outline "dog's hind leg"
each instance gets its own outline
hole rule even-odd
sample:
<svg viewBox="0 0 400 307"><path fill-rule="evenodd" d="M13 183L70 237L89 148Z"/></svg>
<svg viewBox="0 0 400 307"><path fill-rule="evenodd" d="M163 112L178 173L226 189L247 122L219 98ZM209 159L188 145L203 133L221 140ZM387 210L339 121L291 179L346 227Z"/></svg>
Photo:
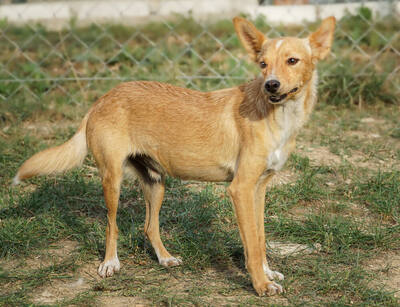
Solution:
<svg viewBox="0 0 400 307"><path fill-rule="evenodd" d="M123 175L123 166L126 155L122 149L115 151L113 146L109 146L101 151L97 150L93 150L94 155L102 177L102 183L105 201L108 211L107 216L106 239L106 247L105 258L98 268L98 273L102 278L111 276L121 268L117 254L117 249L118 229L116 220L120 191L120 187Z"/></svg>
<svg viewBox="0 0 400 307"><path fill-rule="evenodd" d="M150 241L153 247L158 258L160 264L166 267L179 265L183 262L179 259L174 257L167 251L162 242L160 237L159 226L159 213L162 203L164 195L165 187L163 179L156 182L147 182L143 180L140 180L145 199L146 205L146 217L144 230L147 237Z"/></svg>
<svg viewBox="0 0 400 307"><path fill-rule="evenodd" d="M259 241L259 244L261 248L263 256L263 268L264 272L270 280L276 279L280 280L284 280L284 275L277 271L272 271L269 267L268 262L266 256L266 246L265 235L264 220L265 198L266 188L268 183L273 178L273 173L268 173L265 177L260 179L257 185L255 193L255 206L257 222L257 229Z"/></svg>

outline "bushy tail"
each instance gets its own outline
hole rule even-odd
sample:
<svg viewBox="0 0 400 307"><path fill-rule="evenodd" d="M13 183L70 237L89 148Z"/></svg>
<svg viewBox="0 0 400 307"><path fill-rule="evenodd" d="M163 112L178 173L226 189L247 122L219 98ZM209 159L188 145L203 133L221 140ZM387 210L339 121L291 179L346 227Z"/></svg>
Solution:
<svg viewBox="0 0 400 307"><path fill-rule="evenodd" d="M22 164L13 180L13 184L18 184L22 180L38 175L43 175L65 171L75 167L81 165L87 154L86 131L86 127L89 114L87 114L81 124L74 136L65 143L59 146L47 149L34 155Z"/></svg>

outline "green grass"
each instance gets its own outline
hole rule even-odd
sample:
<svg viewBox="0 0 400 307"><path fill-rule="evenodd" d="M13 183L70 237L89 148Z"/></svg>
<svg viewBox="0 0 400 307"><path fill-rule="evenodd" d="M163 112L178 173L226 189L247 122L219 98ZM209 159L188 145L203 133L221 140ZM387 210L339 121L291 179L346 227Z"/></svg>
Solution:
<svg viewBox="0 0 400 307"><path fill-rule="evenodd" d="M354 198L361 202L372 212L380 214L387 218L393 219L394 222L399 223L400 213L400 172L395 170L391 172L383 172L379 171L368 179L362 182L358 182L354 188Z"/></svg>
<svg viewBox="0 0 400 307"><path fill-rule="evenodd" d="M309 123L299 137L297 148L282 173L289 176L284 183L272 186L266 194L265 225L267 240L313 248L313 252L281 254L276 250L268 250L270 266L286 275L283 285L287 291L282 296L269 298L256 296L245 268L243 251L232 207L224 190L226 184L187 183L168 177L166 194L160 216L161 234L168 251L184 260L183 266L169 269L158 266L153 249L143 235L145 205L138 184L128 179L123 182L118 217L120 235L118 249L122 271L111 279L99 280L95 269L104 256L106 212L100 181L91 156L86 159L83 167L61 175L32 179L20 186L10 187L11 180L21 162L37 151L63 142L72 135L90 104L119 81L114 80L84 81L59 81L67 92L52 88L56 83L42 78L83 76L120 77L128 79L154 79L206 90L234 85L242 80L233 79L222 82L218 79L195 80L191 83L180 77L182 73L216 77L203 64L199 56L187 49L185 44L190 43L217 73L246 79L256 69L247 62L235 62L222 49L219 56L213 56L220 46L207 35L198 36L202 31L192 19L179 18L171 22L177 35L171 34L163 24L151 23L139 29L156 44L156 48L140 35L126 42L136 29L120 25L105 25L106 36L96 24L80 29L71 21L72 32L91 47L89 52L73 35L66 38L62 46L57 43L67 32L52 32L39 25L16 27L1 23L3 31L21 44L23 50L42 65L33 65L14 53L13 47L2 41L1 62L21 78L33 78L26 85L39 99L22 90L0 104L0 306L72 305L89 306L104 302L109 297L123 305L133 304L130 299L149 305L334 306L398 306L399 302L393 288L385 285L385 274L394 274L390 265L384 271L373 263L383 261L385 255L398 259L400 246L399 225L400 153L397 99L392 87L381 78L354 77L362 62L354 57L351 40L341 32L337 33L334 49L349 65L336 65L337 59L330 58L321 68L320 101ZM351 31L351 39L359 39L364 51L373 55L383 44L373 32L364 37L359 36L365 30L368 11L361 16L347 16L339 22L341 29ZM244 52L233 32L231 21L225 20L207 26L210 32L224 42L225 48L237 56L243 56ZM394 37L398 27L398 20L385 20L375 25L387 37ZM393 57L385 53L370 70L384 73L394 66ZM7 97L17 89L17 83L0 82L0 94ZM278 27L278 33L295 35L300 28ZM270 29L264 20L258 18L254 23L265 32ZM45 37L56 49L55 54L39 37ZM123 49L115 48L115 40L123 44ZM74 286L81 277L84 285ZM341 78L328 76L340 73ZM29 40L34 32L40 34Z"/></svg>

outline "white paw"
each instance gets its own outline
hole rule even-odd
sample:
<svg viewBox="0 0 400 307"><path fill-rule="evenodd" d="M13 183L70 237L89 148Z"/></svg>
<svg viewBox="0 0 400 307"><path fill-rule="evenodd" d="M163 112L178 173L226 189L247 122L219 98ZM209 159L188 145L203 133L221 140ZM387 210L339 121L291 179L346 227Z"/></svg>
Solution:
<svg viewBox="0 0 400 307"><path fill-rule="evenodd" d="M269 269L269 267L264 264L263 267L264 272L267 276L269 280L273 280L276 279L280 280L284 280L284 275L281 273L277 271L273 271Z"/></svg>
<svg viewBox="0 0 400 307"><path fill-rule="evenodd" d="M170 257L168 258L161 258L159 261L159 262L162 266L167 267L177 266L181 264L182 264L182 260L174 257Z"/></svg>
<svg viewBox="0 0 400 307"><path fill-rule="evenodd" d="M118 272L120 269L120 263L117 257L111 260L102 262L99 267L98 270L98 274L103 278L112 276L115 273L113 272Z"/></svg>
<svg viewBox="0 0 400 307"><path fill-rule="evenodd" d="M20 184L21 182L19 178L18 174L13 178L12 185L13 186L15 186Z"/></svg>
<svg viewBox="0 0 400 307"><path fill-rule="evenodd" d="M282 286L274 282L272 282L267 286L267 290L266 294L269 296L276 295L274 294L279 294L283 292L283 290Z"/></svg>

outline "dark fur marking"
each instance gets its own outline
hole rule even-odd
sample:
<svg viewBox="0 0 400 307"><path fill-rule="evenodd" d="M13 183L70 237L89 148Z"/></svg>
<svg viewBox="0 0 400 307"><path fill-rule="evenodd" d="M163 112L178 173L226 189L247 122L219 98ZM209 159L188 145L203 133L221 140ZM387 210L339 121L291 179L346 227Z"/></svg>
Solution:
<svg viewBox="0 0 400 307"><path fill-rule="evenodd" d="M164 176L164 171L160 164L153 159L149 156L142 154L133 155L129 156L127 160L128 160L131 165L135 168L141 177L145 182L150 184L155 183L161 182L161 181ZM157 178L153 175L156 174Z"/></svg>
<svg viewBox="0 0 400 307"><path fill-rule="evenodd" d="M224 168L226 167L222 168L224 172L226 172L227 175L226 176L225 182L230 182L232 181L234 176L234 172L233 169L229 168Z"/></svg>

